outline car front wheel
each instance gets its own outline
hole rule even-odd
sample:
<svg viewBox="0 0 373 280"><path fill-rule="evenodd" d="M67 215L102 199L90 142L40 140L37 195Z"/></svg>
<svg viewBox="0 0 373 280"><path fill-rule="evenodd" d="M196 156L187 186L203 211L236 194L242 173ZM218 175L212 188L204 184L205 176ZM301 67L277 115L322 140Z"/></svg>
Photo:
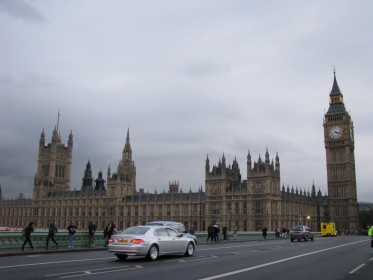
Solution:
<svg viewBox="0 0 373 280"><path fill-rule="evenodd" d="M149 250L147 256L148 259L153 261L157 259L158 257L159 251L157 246L156 245L152 245Z"/></svg>
<svg viewBox="0 0 373 280"><path fill-rule="evenodd" d="M187 256L192 256L194 253L194 244L191 242L189 243L188 244L185 254Z"/></svg>
<svg viewBox="0 0 373 280"><path fill-rule="evenodd" d="M126 260L128 256L125 254L116 254L117 258L120 260Z"/></svg>

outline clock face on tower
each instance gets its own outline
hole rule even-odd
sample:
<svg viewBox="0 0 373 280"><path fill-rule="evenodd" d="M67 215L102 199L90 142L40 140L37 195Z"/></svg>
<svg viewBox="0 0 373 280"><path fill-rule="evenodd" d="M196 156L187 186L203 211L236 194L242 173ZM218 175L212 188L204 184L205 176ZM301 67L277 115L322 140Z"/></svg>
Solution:
<svg viewBox="0 0 373 280"><path fill-rule="evenodd" d="M329 134L330 138L334 139L338 139L342 136L343 132L343 130L340 126L336 125L337 126L332 126L329 131Z"/></svg>

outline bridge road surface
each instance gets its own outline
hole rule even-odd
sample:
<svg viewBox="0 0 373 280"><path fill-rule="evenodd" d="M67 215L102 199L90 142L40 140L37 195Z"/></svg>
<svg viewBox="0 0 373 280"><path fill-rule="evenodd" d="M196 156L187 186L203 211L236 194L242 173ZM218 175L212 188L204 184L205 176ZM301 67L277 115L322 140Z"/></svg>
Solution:
<svg viewBox="0 0 373 280"><path fill-rule="evenodd" d="M98 279L155 279L205 279L274 279L279 280L300 279L304 280L311 279L346 279L373 280L373 250L370 246L370 239L366 236L343 236L332 238L316 238L315 241L301 242L284 239L242 242L223 242L203 244L198 244L195 253L192 257L179 256L161 257L155 261L148 261L141 257L130 257L125 261L120 261L112 254L106 251L93 251L60 253L51 251L47 254L32 253L28 255L6 256L0 257L0 276L1 280L56 279L85 279L89 280Z"/></svg>

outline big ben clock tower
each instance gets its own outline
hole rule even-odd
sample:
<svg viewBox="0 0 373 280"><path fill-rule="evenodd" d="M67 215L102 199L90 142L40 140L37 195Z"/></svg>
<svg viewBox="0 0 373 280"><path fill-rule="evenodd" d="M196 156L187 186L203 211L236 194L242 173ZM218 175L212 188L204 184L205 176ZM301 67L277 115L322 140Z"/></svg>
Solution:
<svg viewBox="0 0 373 280"><path fill-rule="evenodd" d="M339 88L334 70L334 79L332 89L330 93L330 103L329 108L324 118L324 140L326 152L327 176L327 180L329 200L329 214L330 222L335 222L339 232L345 230L354 231L358 229L357 194L355 168L354 145L354 129L351 117L346 110L343 100L343 95Z"/></svg>

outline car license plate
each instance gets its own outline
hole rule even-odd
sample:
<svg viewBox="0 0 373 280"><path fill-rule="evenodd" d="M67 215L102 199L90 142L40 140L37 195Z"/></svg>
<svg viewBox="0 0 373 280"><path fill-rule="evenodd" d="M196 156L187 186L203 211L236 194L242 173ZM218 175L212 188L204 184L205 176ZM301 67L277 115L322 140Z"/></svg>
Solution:
<svg viewBox="0 0 373 280"><path fill-rule="evenodd" d="M118 239L117 242L120 243L127 243L127 239Z"/></svg>

